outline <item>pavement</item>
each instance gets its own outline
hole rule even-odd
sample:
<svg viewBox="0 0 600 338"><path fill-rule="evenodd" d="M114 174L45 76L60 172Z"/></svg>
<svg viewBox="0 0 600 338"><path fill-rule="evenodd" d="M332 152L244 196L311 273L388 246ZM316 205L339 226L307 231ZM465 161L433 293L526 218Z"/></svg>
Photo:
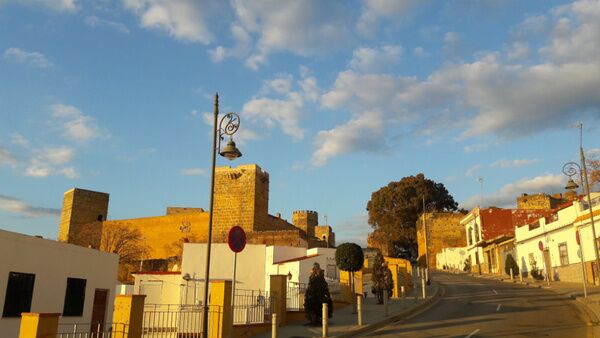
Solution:
<svg viewBox="0 0 600 338"><path fill-rule="evenodd" d="M409 292L404 300L400 299L390 299L388 306L388 315L385 316L384 305L378 305L376 299L373 294L369 294L363 301L363 326L357 326L357 314L353 313L353 307L349 305L335 311L329 321L328 333L327 337L354 337L363 332L371 331L390 323L426 310L438 300L442 294L442 288L438 283L433 283L427 287L427 299L423 300L421 294L421 288L415 288ZM322 337L322 329L321 325L314 326L301 322L293 325L288 325L278 328L278 337L297 338ZM267 338L271 338L271 331L255 337ZM415 300L415 293L419 294Z"/></svg>
<svg viewBox="0 0 600 338"><path fill-rule="evenodd" d="M574 285L557 284L548 288L532 281L529 285L511 282L492 276L475 277L463 273L455 274L444 272L432 273L432 279L444 285L446 294L435 306L417 316L390 323L374 331L358 335L360 337L468 337L529 337L533 336L556 337L593 337L597 321L585 304L576 300L578 291ZM596 294L600 291L595 288L589 292L591 296Z"/></svg>

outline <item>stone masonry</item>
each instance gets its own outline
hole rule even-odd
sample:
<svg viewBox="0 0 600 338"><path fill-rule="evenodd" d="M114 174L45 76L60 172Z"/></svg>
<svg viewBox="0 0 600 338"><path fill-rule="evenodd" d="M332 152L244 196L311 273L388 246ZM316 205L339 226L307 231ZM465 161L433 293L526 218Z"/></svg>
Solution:
<svg viewBox="0 0 600 338"><path fill-rule="evenodd" d="M429 251L429 267L436 268L436 255L445 248L450 247L462 247L466 246L466 235L464 229L460 222L464 216L462 213L444 212L436 212L432 213L426 213L425 223L427 232L427 239ZM417 229L418 253L419 259L426 254L425 233L423 230L423 214L416 223Z"/></svg>

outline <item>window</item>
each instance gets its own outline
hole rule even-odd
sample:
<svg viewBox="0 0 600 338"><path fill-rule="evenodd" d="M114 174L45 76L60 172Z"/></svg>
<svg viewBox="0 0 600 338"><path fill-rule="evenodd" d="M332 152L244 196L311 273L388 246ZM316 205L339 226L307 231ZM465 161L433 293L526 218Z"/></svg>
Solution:
<svg viewBox="0 0 600 338"><path fill-rule="evenodd" d="M64 316L82 316L85 298L86 279L71 278L67 278L67 282L63 313Z"/></svg>
<svg viewBox="0 0 600 338"><path fill-rule="evenodd" d="M473 245L473 229L471 228L469 228L468 233L468 239L469 245Z"/></svg>
<svg viewBox="0 0 600 338"><path fill-rule="evenodd" d="M2 317L20 317L22 312L30 312L35 280L35 274L15 272L9 272L8 280Z"/></svg>
<svg viewBox="0 0 600 338"><path fill-rule="evenodd" d="M560 243L558 247L559 248L560 262L561 266L564 266L569 264L568 255L567 244L565 241L564 243Z"/></svg>
<svg viewBox="0 0 600 338"><path fill-rule="evenodd" d="M98 221L103 221L103 215L101 214L99 214L97 218Z"/></svg>

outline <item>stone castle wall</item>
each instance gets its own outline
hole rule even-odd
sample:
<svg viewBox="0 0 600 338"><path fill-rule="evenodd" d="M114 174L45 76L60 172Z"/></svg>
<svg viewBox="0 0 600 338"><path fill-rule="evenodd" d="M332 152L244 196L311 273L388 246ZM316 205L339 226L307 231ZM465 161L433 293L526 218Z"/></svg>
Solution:
<svg viewBox="0 0 600 338"><path fill-rule="evenodd" d="M294 211L292 217L292 224L296 227L305 231L306 234L310 237L315 237L315 228L318 224L318 213L314 211L306 210L301 211Z"/></svg>
<svg viewBox="0 0 600 338"><path fill-rule="evenodd" d="M541 193L537 194L529 195L524 193L519 197L517 199L517 209L540 209L544 210L553 209L557 207L561 204L567 202L567 199L563 198L562 194L549 195Z"/></svg>
<svg viewBox="0 0 600 338"><path fill-rule="evenodd" d="M466 235L464 226L461 226L460 221L465 216L460 213L444 212L426 213L426 219L427 239L429 251L429 268L436 268L436 257L437 253L441 252L443 248L452 247L462 247L466 246ZM426 254L425 232L423 230L423 218L422 214L417 223L417 231L418 253L419 259Z"/></svg>

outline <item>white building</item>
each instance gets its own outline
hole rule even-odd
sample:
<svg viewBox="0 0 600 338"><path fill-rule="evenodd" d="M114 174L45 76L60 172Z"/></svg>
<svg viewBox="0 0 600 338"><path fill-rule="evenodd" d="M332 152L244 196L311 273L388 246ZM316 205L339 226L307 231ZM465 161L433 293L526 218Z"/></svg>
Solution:
<svg viewBox="0 0 600 338"><path fill-rule="evenodd" d="M443 248L440 252L436 254L436 269L441 270L445 267L448 269L457 269L463 271L467 257L467 247L453 247L451 248Z"/></svg>
<svg viewBox="0 0 600 338"><path fill-rule="evenodd" d="M0 305L2 309L2 316L0 320L0 332L2 337L18 337L20 324L20 313L25 312L50 313L62 313L59 324L72 323L96 327L96 323L106 324L111 323L117 277L118 255L51 240L0 230Z"/></svg>
<svg viewBox="0 0 600 338"><path fill-rule="evenodd" d="M314 263L317 262L325 272L326 277L332 280L339 280L339 273L335 264L335 248L313 248L309 249L298 247L276 246L268 246L261 244L248 244L242 252L237 254L236 282L235 286L236 290L249 290L261 292L270 291L270 275L288 275L289 282L295 284L307 284ZM134 293L139 294L147 294L146 304L175 304L198 305L203 303L206 243L184 243L181 272L145 272L134 274L135 278ZM211 247L210 280L220 279L233 280L233 264L234 254L226 243L214 243Z"/></svg>
<svg viewBox="0 0 600 338"><path fill-rule="evenodd" d="M580 282L583 274L580 257L580 248L576 241L576 231L579 229L584 261L587 266L586 270L592 271L591 266L595 260L588 203L584 200L577 200L570 204L565 206L548 217L540 218L534 222L515 228L515 241L519 266L524 275L529 275L533 264L545 275L546 270L550 272L549 276L551 280L558 280ZM600 193L593 193L593 209L596 221L595 228L597 235L600 234L600 199ZM587 276L588 280L592 280L593 276Z"/></svg>

